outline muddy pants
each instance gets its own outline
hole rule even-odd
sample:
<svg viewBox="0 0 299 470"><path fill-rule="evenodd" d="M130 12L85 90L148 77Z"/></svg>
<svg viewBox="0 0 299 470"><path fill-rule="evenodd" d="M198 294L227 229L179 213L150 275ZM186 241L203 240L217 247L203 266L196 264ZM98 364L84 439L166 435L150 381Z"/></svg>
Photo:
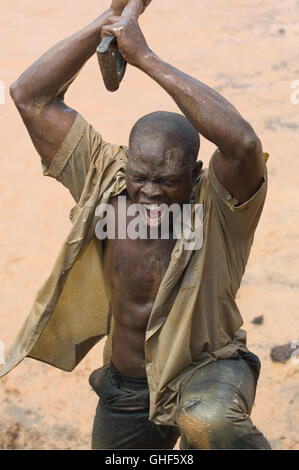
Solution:
<svg viewBox="0 0 299 470"><path fill-rule="evenodd" d="M159 426L149 421L149 391L146 379L126 377L120 374L112 364L98 369L92 373L89 380L92 387L100 397L93 426L92 449L172 449L180 436L180 449L271 449L270 445L261 432L253 425L250 416L254 400L260 365L258 357L252 353L240 353L235 358L217 360L197 370L184 384L180 392L180 399L177 415L178 426Z"/></svg>

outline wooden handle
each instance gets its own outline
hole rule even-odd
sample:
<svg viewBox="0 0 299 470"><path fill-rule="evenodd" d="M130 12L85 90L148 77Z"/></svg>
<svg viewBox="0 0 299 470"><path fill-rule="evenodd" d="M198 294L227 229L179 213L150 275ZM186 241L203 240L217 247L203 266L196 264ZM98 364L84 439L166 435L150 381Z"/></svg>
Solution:
<svg viewBox="0 0 299 470"><path fill-rule="evenodd" d="M108 50L113 41L116 39L114 35L106 35L108 36L104 36L96 50L97 53L101 54L105 54Z"/></svg>
<svg viewBox="0 0 299 470"><path fill-rule="evenodd" d="M127 17L132 17L137 21L142 11L143 7L143 0L130 0L127 5L124 9L122 13L122 16ZM114 35L106 35L101 41L96 51L97 53L102 54L106 54L112 42L114 41L115 37Z"/></svg>

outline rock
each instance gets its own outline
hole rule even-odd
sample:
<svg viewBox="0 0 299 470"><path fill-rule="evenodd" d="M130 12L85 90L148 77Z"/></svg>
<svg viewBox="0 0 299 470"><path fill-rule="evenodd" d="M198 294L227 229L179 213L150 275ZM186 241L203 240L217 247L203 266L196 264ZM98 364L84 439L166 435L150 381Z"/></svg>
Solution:
<svg viewBox="0 0 299 470"><path fill-rule="evenodd" d="M288 344L273 347L270 354L272 361L275 362L286 363L287 359L289 359L293 351L291 347L291 343L286 343Z"/></svg>
<svg viewBox="0 0 299 470"><path fill-rule="evenodd" d="M259 316L254 318L251 323L253 323L255 325L262 325L260 324L264 323L264 317L263 315L259 315Z"/></svg>
<svg viewBox="0 0 299 470"><path fill-rule="evenodd" d="M263 323L264 319L263 315L262 315L255 317L251 322L251 323L260 325L261 324Z"/></svg>
<svg viewBox="0 0 299 470"><path fill-rule="evenodd" d="M285 34L285 32L286 32L284 28L280 28L278 31L279 34Z"/></svg>

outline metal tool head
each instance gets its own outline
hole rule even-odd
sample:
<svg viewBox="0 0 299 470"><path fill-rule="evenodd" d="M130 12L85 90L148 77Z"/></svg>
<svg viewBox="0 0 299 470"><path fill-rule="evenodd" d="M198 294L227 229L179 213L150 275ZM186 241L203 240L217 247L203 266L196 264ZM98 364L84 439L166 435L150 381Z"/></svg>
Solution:
<svg viewBox="0 0 299 470"><path fill-rule="evenodd" d="M120 84L125 74L127 63L120 53L117 47L116 40L115 36L110 35L104 37L96 50L98 60L104 83L108 91L114 92L114 91L118 90Z"/></svg>
<svg viewBox="0 0 299 470"><path fill-rule="evenodd" d="M117 47L117 42L114 35L107 35L102 40L96 51L100 68L103 78L104 83L108 91L114 92L114 91L118 90L120 84L125 74L127 63L120 53ZM136 22L144 8L144 0L128 0L128 4L124 9L122 15L124 17L131 17L136 19Z"/></svg>

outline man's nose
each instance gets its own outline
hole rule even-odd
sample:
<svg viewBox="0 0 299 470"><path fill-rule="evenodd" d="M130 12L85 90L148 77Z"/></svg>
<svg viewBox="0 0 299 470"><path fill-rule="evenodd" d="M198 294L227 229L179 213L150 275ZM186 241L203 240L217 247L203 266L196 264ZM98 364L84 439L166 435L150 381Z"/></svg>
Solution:
<svg viewBox="0 0 299 470"><path fill-rule="evenodd" d="M161 196L162 192L158 184L154 184L156 183L149 181L142 187L141 191L144 195L145 196L149 199L157 198L157 197Z"/></svg>

